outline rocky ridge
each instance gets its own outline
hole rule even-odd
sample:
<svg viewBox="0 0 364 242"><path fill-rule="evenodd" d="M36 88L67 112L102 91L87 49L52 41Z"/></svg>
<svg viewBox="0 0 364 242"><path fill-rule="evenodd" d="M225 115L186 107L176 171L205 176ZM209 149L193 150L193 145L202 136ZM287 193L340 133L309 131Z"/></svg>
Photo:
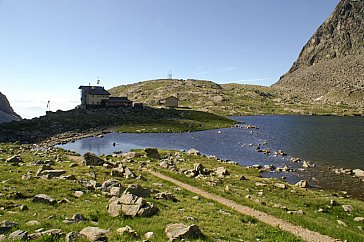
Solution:
<svg viewBox="0 0 364 242"><path fill-rule="evenodd" d="M303 48L298 58L287 73L281 77L279 81L272 86L281 90L284 95L292 97L298 97L313 102L330 103L338 105L347 104L358 107L364 107L364 102L363 98L364 92L364 75L363 71L364 55L364 2L355 0L342 0L328 18L318 29Z"/></svg>
<svg viewBox="0 0 364 242"><path fill-rule="evenodd" d="M0 123L9 122L13 120L19 120L22 118L17 114L16 114L10 105L10 104L6 96L0 92Z"/></svg>

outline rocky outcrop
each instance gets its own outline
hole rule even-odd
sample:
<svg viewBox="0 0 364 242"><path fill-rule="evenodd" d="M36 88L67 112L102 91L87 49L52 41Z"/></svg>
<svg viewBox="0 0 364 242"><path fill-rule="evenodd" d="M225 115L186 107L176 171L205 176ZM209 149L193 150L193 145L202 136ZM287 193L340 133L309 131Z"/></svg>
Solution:
<svg viewBox="0 0 364 242"><path fill-rule="evenodd" d="M364 59L364 2L353 0L341 0L334 11L322 25L318 29L303 48L297 60L286 74L282 76L278 82L273 86L278 88L287 96L293 98L298 97L310 101L328 103L340 105L345 104L364 107L364 101L362 98L364 94L364 81L363 77Z"/></svg>
<svg viewBox="0 0 364 242"><path fill-rule="evenodd" d="M0 92L0 123L9 122L15 120L19 120L22 118L17 114L16 114L10 105L10 104L6 96Z"/></svg>

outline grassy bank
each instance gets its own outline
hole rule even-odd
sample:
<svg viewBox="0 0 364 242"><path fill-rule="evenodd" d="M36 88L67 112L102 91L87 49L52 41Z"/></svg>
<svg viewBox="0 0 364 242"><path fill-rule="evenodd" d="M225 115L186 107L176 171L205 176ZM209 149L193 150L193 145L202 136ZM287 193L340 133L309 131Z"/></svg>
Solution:
<svg viewBox="0 0 364 242"><path fill-rule="evenodd" d="M226 127L232 126L235 122L227 118L213 114L190 110L160 109L149 108L147 107L142 109L124 108L114 108L86 110L75 109L68 111L59 111L37 118L2 124L0 126L0 141L4 142L11 141L11 142L18 141L29 143L34 143L43 141L59 135L67 137L72 137L77 134L91 132L99 132L105 130L113 130L123 132L181 132L202 130Z"/></svg>
<svg viewBox="0 0 364 242"><path fill-rule="evenodd" d="M96 226L110 231L107 235L110 241L135 241L135 238L120 235L115 231L121 227L128 225L138 233L142 241L145 233L151 231L156 235L151 241L168 241L164 231L166 225L172 223L197 224L202 231L204 236L193 241L214 241L218 240L229 241L300 241L300 239L279 229L262 223L248 216L238 214L228 208L202 198L196 198L194 194L177 188L169 183L154 177L140 167L153 167L157 164L156 160L144 157L128 159L112 157L107 157L111 163L124 159L124 164L128 167L137 175L144 179L126 179L122 177L110 177L111 168L103 166L86 167L77 156L68 156L65 151L52 149L35 151L26 146L1 144L0 149L0 189L1 193L0 200L0 212L1 220L9 220L20 224L4 234L8 235L18 229L26 231L30 234L43 227L43 231L50 229L61 229L63 233L78 231L87 226ZM100 184L111 178L116 179L125 187L129 184L137 184L152 190L152 196L145 199L154 204L160 210L156 215L146 218L133 218L121 216L114 218L109 215L106 208L110 198L100 191L89 188L85 185L88 181L95 181ZM30 164L39 161L48 162L46 160L55 162L52 168L65 170L65 175L75 175L75 180L50 179L35 178L36 173L40 166ZM42 204L31 202L34 196L41 193L46 194L59 201L64 200L64 202L53 205ZM85 216L88 221L72 224L64 224L64 219L72 217L76 212ZM153 197L158 191L172 193L178 201L158 200ZM22 159L22 163L15 165L11 163L5 163L4 160L18 153ZM33 241L59 241L55 236L45 236ZM79 198L74 195L75 191L81 191L84 193ZM37 220L39 224L27 225L27 221ZM256 174L249 170L249 175ZM73 162L76 166L70 166Z"/></svg>

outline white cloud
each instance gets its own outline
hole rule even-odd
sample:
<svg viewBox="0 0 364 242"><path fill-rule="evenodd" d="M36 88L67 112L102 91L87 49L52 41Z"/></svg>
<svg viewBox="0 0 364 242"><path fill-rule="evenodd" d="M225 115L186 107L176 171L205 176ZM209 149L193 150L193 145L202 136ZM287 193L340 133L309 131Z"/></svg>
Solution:
<svg viewBox="0 0 364 242"><path fill-rule="evenodd" d="M224 72L238 70L238 68L236 67L226 66L228 67L225 67L221 69L217 70L217 72Z"/></svg>

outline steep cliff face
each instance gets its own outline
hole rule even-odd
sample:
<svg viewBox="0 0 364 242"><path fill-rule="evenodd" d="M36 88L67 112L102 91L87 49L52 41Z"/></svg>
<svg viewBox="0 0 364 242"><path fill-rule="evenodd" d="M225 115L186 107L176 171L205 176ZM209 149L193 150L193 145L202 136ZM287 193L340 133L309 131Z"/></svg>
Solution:
<svg viewBox="0 0 364 242"><path fill-rule="evenodd" d="M308 100L341 103L345 103L356 106L363 106L364 84L364 1L360 0L342 0L329 17L318 29L303 48L297 60L286 74L282 76L278 82L272 86L276 86L288 95L302 97Z"/></svg>
<svg viewBox="0 0 364 242"><path fill-rule="evenodd" d="M16 114L10 105L10 104L6 96L0 92L0 123L7 122L14 120L19 120L22 118L17 114Z"/></svg>

